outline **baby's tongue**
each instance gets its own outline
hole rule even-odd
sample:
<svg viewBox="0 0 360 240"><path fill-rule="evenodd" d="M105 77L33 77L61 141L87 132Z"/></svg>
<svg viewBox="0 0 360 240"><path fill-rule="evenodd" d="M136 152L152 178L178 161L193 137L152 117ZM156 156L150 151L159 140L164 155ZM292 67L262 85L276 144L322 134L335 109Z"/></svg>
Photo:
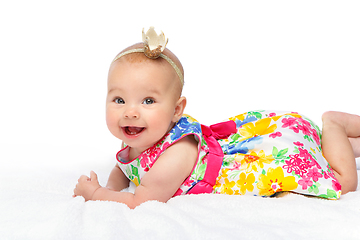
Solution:
<svg viewBox="0 0 360 240"><path fill-rule="evenodd" d="M134 135L139 133L145 128L139 127L127 127L127 133L131 135Z"/></svg>

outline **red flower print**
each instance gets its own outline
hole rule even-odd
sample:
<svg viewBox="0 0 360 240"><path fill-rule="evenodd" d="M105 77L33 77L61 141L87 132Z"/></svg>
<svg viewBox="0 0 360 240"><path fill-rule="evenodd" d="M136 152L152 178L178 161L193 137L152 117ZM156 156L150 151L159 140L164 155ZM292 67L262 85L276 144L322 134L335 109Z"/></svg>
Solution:
<svg viewBox="0 0 360 240"><path fill-rule="evenodd" d="M311 167L315 165L317 165L318 168L321 169L321 166L317 163L313 157L308 151L307 149L298 148L300 157L304 158L304 160L310 160L306 163L310 166L308 167Z"/></svg>
<svg viewBox="0 0 360 240"><path fill-rule="evenodd" d="M298 120L302 125L308 127L306 128L311 128L311 126L310 122L302 118L298 118Z"/></svg>
<svg viewBox="0 0 360 240"><path fill-rule="evenodd" d="M286 164L282 167L285 169L287 169L287 172L290 173L294 171L294 172L302 177L307 172L306 169L306 164L299 156L299 154L294 154L296 155L289 155L290 159L285 161Z"/></svg>
<svg viewBox="0 0 360 240"><path fill-rule="evenodd" d="M301 147L305 146L304 145L304 144L298 141L293 143L295 144L294 145Z"/></svg>
<svg viewBox="0 0 360 240"><path fill-rule="evenodd" d="M332 180L332 186L335 191L337 191L341 190L341 184L337 181L339 180Z"/></svg>
<svg viewBox="0 0 360 240"><path fill-rule="evenodd" d="M315 129L311 129L311 135L315 141L318 145L321 145L320 140L320 138L316 130Z"/></svg>
<svg viewBox="0 0 360 240"><path fill-rule="evenodd" d="M310 177L306 177L301 179L298 181L299 186L300 185L301 185L303 190L307 189L307 188L312 186L313 184L313 182L312 182Z"/></svg>
<svg viewBox="0 0 360 240"><path fill-rule="evenodd" d="M310 136L312 134L311 132L311 128L307 127L309 126L304 125L300 125L299 124L298 129L301 130L304 135Z"/></svg>
<svg viewBox="0 0 360 240"><path fill-rule="evenodd" d="M296 122L297 124L297 119L295 118L283 118L282 120L283 126L282 124L282 128L290 127L294 125Z"/></svg>
<svg viewBox="0 0 360 240"><path fill-rule="evenodd" d="M325 179L331 178L330 177L330 176L328 172L323 170L322 171L324 175L323 175Z"/></svg>
<svg viewBox="0 0 360 240"><path fill-rule="evenodd" d="M144 153L146 154L143 154L139 157L140 161L141 167L144 168L147 166L148 160L146 153L146 150Z"/></svg>
<svg viewBox="0 0 360 240"><path fill-rule="evenodd" d="M144 152L140 157L140 163L142 168L147 172L153 165L157 159L163 151L165 149L171 144L167 142L163 144L162 147L158 147L158 144L155 145L145 151Z"/></svg>
<svg viewBox="0 0 360 240"><path fill-rule="evenodd" d="M292 126L288 128L292 130L296 133L299 133L300 129L298 126Z"/></svg>
<svg viewBox="0 0 360 240"><path fill-rule="evenodd" d="M333 171L329 164L327 165L328 171L326 172L328 176L336 180L337 180Z"/></svg>
<svg viewBox="0 0 360 240"><path fill-rule="evenodd" d="M313 179L313 181L317 182L320 177L321 179L322 175L319 171L318 173L318 169L319 168L315 167L311 169L310 168L307 175L308 177Z"/></svg>
<svg viewBox="0 0 360 240"><path fill-rule="evenodd" d="M234 167L229 170L239 170L239 169L241 165L241 163L236 161L235 162L233 166Z"/></svg>
<svg viewBox="0 0 360 240"><path fill-rule="evenodd" d="M269 135L269 137L276 138L277 137L281 137L282 135L282 133L280 132L275 132L277 133L273 133Z"/></svg>
<svg viewBox="0 0 360 240"><path fill-rule="evenodd" d="M195 181L190 179L190 177L188 177L183 183L183 185L188 187L192 186L192 185Z"/></svg>
<svg viewBox="0 0 360 240"><path fill-rule="evenodd" d="M269 117L273 117L276 116L276 113L271 113L270 112Z"/></svg>
<svg viewBox="0 0 360 240"><path fill-rule="evenodd" d="M286 164L282 167L288 171L286 172L290 173L294 172L302 177L308 172L307 169L308 169L315 165L315 162L311 155L308 153L306 149L304 149L298 148L300 152L300 154L289 155L290 159L285 161Z"/></svg>

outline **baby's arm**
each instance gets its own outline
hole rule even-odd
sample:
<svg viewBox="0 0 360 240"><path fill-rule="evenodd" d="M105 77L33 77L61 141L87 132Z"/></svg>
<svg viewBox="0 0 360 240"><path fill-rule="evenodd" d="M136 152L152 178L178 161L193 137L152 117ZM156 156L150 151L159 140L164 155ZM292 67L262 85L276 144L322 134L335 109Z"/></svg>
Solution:
<svg viewBox="0 0 360 240"><path fill-rule="evenodd" d="M154 165L145 175L142 179L140 184L136 189L134 193L113 191L107 188L98 187L94 192L92 196L92 200L101 200L114 201L124 203L131 208L134 208L144 202L150 200L156 200L162 202L167 202L175 193L184 181L191 173L196 162L198 155L197 143L192 136L182 139L170 147L159 157Z"/></svg>
<svg viewBox="0 0 360 240"><path fill-rule="evenodd" d="M129 187L129 181L117 164L116 165L111 172L109 176L109 178L106 187L111 190L116 191L120 191L124 189L125 188Z"/></svg>
<svg viewBox="0 0 360 240"><path fill-rule="evenodd" d="M111 172L106 186L108 189L116 191L120 191L124 189L125 188L129 187L129 180L122 171L119 167L117 163L116 165ZM125 146L123 141L121 147L123 149Z"/></svg>
<svg viewBox="0 0 360 240"><path fill-rule="evenodd" d="M101 187L98 181L97 176L95 172L91 171L90 173L90 177L83 175L79 178L78 183L75 188L73 197L79 196L83 196L85 199L85 201L91 200L95 192ZM129 186L129 181L128 179L120 169L117 164L111 172L107 183L106 188L112 191L120 191Z"/></svg>

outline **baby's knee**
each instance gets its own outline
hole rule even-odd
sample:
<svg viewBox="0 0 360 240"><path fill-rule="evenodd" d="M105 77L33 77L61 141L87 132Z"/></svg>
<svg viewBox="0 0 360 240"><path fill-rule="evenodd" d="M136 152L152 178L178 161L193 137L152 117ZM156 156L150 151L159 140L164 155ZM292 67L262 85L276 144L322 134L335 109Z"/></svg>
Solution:
<svg viewBox="0 0 360 240"><path fill-rule="evenodd" d="M347 194L345 193L356 191L357 189L358 182L357 179L357 175L356 177L352 176L344 176L340 179L338 179L342 187L342 194Z"/></svg>
<svg viewBox="0 0 360 240"><path fill-rule="evenodd" d="M323 123L325 124L325 123L329 124L330 123L343 125L342 124L344 116L344 113L340 112L332 111L328 111L324 113L323 112L322 119Z"/></svg>

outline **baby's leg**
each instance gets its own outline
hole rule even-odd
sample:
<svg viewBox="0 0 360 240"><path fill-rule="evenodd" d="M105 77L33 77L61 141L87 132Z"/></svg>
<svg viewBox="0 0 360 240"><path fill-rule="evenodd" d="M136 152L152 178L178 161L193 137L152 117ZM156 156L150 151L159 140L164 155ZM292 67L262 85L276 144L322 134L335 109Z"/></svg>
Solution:
<svg viewBox="0 0 360 240"><path fill-rule="evenodd" d="M359 158L360 156L360 137L354 138L349 137L349 140L352 146L354 152L355 158Z"/></svg>
<svg viewBox="0 0 360 240"><path fill-rule="evenodd" d="M325 157L334 171L337 178L342 186L342 193L344 194L350 191L355 191L357 187L357 171L356 167L355 156L360 154L360 116L339 112L325 112L323 116L322 149Z"/></svg>

